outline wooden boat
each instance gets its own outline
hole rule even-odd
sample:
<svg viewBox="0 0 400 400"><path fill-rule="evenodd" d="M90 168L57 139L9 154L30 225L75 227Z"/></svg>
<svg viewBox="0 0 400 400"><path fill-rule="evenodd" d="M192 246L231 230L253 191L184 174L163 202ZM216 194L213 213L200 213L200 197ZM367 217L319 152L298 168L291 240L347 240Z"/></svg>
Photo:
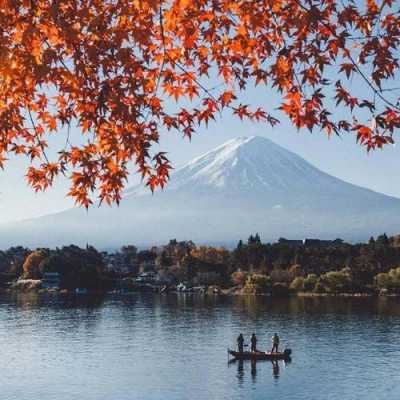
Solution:
<svg viewBox="0 0 400 400"><path fill-rule="evenodd" d="M282 352L275 352L273 353L269 352L255 351L257 352L246 351L240 352L228 349L228 353L232 356L237 360L272 360L270 361L280 360L289 361L291 358L291 353L292 353L291 349L286 349Z"/></svg>

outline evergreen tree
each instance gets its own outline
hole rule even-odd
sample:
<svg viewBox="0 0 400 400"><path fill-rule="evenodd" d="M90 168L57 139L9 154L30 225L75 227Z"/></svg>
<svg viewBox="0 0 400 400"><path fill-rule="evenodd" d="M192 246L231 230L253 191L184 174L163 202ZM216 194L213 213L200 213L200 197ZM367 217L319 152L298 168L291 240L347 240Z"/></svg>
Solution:
<svg viewBox="0 0 400 400"><path fill-rule="evenodd" d="M390 243L390 242L385 232L384 234L377 237L376 242L377 245L384 247L388 246Z"/></svg>
<svg viewBox="0 0 400 400"><path fill-rule="evenodd" d="M248 245L250 245L254 243L255 239L253 235L250 235L248 239Z"/></svg>

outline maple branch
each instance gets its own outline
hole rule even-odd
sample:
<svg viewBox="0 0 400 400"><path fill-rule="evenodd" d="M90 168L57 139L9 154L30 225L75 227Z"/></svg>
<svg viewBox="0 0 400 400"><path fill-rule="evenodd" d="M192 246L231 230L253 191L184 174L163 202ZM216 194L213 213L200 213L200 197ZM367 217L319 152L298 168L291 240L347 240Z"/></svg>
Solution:
<svg viewBox="0 0 400 400"><path fill-rule="evenodd" d="M399 91L400 89L400 87L393 87L395 88L391 88L381 89L381 92L388 92Z"/></svg>
<svg viewBox="0 0 400 400"><path fill-rule="evenodd" d="M208 89L200 82L195 78L194 77L194 82L209 96L217 103L220 103L220 101L211 93L209 89ZM174 64L178 66L179 69L187 74L190 73L178 62L170 60L174 63ZM221 113L220 110L219 112Z"/></svg>
<svg viewBox="0 0 400 400"><path fill-rule="evenodd" d="M400 107L394 104L383 96L380 89L379 91L369 80L365 75L356 62L349 52L348 57L348 58L359 74L362 78L373 91L375 95L376 95L384 102L388 105L395 109L400 111ZM330 25L323 21L320 21L332 34L336 39L340 39L340 38ZM295 1L299 6L301 8L308 13L312 12L300 2L302 1L300 0L295 0Z"/></svg>
<svg viewBox="0 0 400 400"><path fill-rule="evenodd" d="M71 148L72 147L70 141L69 142L70 134L70 120L68 123L67 135L66 140L64 147L64 152L66 149L68 144Z"/></svg>
<svg viewBox="0 0 400 400"><path fill-rule="evenodd" d="M350 60L360 75L367 84L379 98L387 104L396 109L400 111L400 107L394 104L390 101L387 99L381 94L382 90L378 90L369 80L362 71L357 64L351 55L349 54L348 56Z"/></svg>
<svg viewBox="0 0 400 400"><path fill-rule="evenodd" d="M387 36L384 34L377 34L373 35L357 36L346 36L346 40L352 40L357 41L355 40L360 40L379 39L385 38ZM394 35L393 38L396 39L400 39L400 36L398 36Z"/></svg>
<svg viewBox="0 0 400 400"><path fill-rule="evenodd" d="M293 67L293 74L299 87L302 91L303 89L303 85L300 81L298 76L297 73ZM281 25L279 24L275 14L272 9L273 8L270 8L270 12L274 20L276 26L277 26ZM283 35L282 34L282 38L284 46L285 49L289 49L289 47ZM282 48L281 51L283 50Z"/></svg>
<svg viewBox="0 0 400 400"><path fill-rule="evenodd" d="M28 112L31 123L33 128L35 132L35 136L37 140L38 144L41 149L43 155L48 165L50 163L44 148L43 144L41 143L40 136L38 133L31 111L30 107L28 107Z"/></svg>
<svg viewBox="0 0 400 400"><path fill-rule="evenodd" d="M68 67L65 63L61 56L56 52L57 56L58 59L62 66L71 74L72 74L72 73ZM44 38L44 41L48 47L48 49L52 49L52 47L46 38L45 40Z"/></svg>
<svg viewBox="0 0 400 400"><path fill-rule="evenodd" d="M157 93L159 85L161 80L161 76L164 68L167 55L166 48L165 40L165 36L163 22L163 11L162 6L163 0L161 0L160 3L159 12L159 16L160 30L163 46L163 58L159 73L158 79L157 80L155 93Z"/></svg>
<svg viewBox="0 0 400 400"><path fill-rule="evenodd" d="M159 16L160 32L162 40L163 46L163 57L161 66L160 66L158 75L156 85L152 99L156 97L161 81L163 70L164 70L167 56L166 49L165 38L163 22L163 10L162 8L163 0L160 0L159 12ZM144 122L147 122L148 118L150 114L150 108L149 108L145 117L144 118Z"/></svg>
<svg viewBox="0 0 400 400"><path fill-rule="evenodd" d="M172 60L169 56L166 50L165 41L164 29L163 25L162 6L162 0L161 0L160 5L160 14L159 18L161 34L163 45L163 49L164 55L162 65L163 68L165 63L165 61L167 57L172 65L177 65L179 69L187 74L188 74L188 72L181 64L177 62ZM217 98L215 98L213 94L196 79L198 78L193 78L194 82L210 97L217 103L221 103L220 102ZM219 110L218 110L220 114L221 116L221 111ZM158 87L159 81L159 80L158 80L157 85ZM159 79L161 75L161 71L160 70L160 74Z"/></svg>

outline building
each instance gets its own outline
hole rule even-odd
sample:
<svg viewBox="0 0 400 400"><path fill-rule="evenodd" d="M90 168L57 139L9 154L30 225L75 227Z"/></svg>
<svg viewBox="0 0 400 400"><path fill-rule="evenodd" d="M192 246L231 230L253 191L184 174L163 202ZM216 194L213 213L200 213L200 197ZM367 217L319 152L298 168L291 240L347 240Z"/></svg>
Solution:
<svg viewBox="0 0 400 400"><path fill-rule="evenodd" d="M136 272L138 269L137 263L127 263L125 259L121 253L113 253L111 254L105 253L102 254L104 264L107 271L122 274L127 274Z"/></svg>
<svg viewBox="0 0 400 400"><path fill-rule="evenodd" d="M42 282L41 284L43 288L51 289L58 289L60 286L60 276L58 272L48 272L43 274Z"/></svg>
<svg viewBox="0 0 400 400"><path fill-rule="evenodd" d="M309 246L309 247L313 246L318 247L323 247L339 245L344 243L342 239L329 240L315 239L304 239L304 246Z"/></svg>
<svg viewBox="0 0 400 400"><path fill-rule="evenodd" d="M278 241L278 243L286 245L292 247L298 247L302 246L304 241L303 240L291 239L280 238Z"/></svg>
<svg viewBox="0 0 400 400"><path fill-rule="evenodd" d="M146 272L154 272L156 268L156 264L155 259L151 259L149 260L145 260L140 263L139 272L142 274Z"/></svg>
<svg viewBox="0 0 400 400"><path fill-rule="evenodd" d="M345 242L341 239L330 240L318 239L314 239L306 238L302 240L295 239L291 239L281 238L278 241L279 244L283 244L289 247L299 247L303 246L310 247L319 247L336 246L344 243Z"/></svg>
<svg viewBox="0 0 400 400"><path fill-rule="evenodd" d="M138 277L135 279L136 283L146 283L153 284L157 282L158 278L158 274L155 272L151 272L153 271L149 272L144 272L140 273Z"/></svg>

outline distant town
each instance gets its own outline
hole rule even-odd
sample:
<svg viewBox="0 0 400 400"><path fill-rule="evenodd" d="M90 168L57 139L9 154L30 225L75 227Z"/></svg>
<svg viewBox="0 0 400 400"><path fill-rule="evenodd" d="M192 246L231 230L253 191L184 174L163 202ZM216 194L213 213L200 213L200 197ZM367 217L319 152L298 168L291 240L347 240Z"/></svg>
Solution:
<svg viewBox="0 0 400 400"><path fill-rule="evenodd" d="M164 292L174 291L178 292L216 294L258 294L280 296L299 294L308 295L336 295L340 294L359 295L395 295L400 293L400 236L389 237L385 234L370 239L368 243L350 244L340 239L332 240L310 239L298 240L282 238L274 243L263 243L259 235L250 235L246 241L240 240L232 251L222 247L198 246L191 241L170 240L168 244L140 250L133 245L127 245L115 252L101 252L89 245L83 248L72 245L54 249L40 248L33 250L19 246L0 252L0 285L3 291L39 291L81 294L102 293L113 293L126 294L139 291Z"/></svg>

